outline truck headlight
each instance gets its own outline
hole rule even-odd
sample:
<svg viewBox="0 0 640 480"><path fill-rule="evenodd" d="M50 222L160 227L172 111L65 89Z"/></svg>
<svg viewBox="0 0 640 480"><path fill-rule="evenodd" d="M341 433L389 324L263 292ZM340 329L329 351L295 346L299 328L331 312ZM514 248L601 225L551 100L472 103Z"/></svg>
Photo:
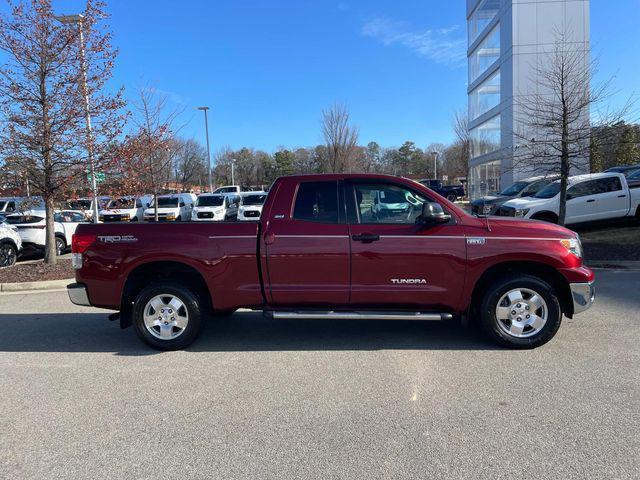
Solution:
<svg viewBox="0 0 640 480"><path fill-rule="evenodd" d="M530 209L516 209L515 212L515 216L518 217L523 217L527 215L529 213Z"/></svg>
<svg viewBox="0 0 640 480"><path fill-rule="evenodd" d="M579 258L583 258L583 252L581 242L578 236L577 238L565 239L559 241L568 251L574 255Z"/></svg>

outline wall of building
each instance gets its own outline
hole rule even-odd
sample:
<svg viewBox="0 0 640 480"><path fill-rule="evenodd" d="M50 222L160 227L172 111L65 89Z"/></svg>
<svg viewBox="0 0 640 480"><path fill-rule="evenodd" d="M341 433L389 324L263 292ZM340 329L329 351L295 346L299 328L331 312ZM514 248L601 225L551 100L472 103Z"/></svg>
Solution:
<svg viewBox="0 0 640 480"><path fill-rule="evenodd" d="M539 83L534 74L536 63L546 60L555 47L558 31L564 31L571 45L585 52L585 62L589 62L589 0L467 0L469 79L468 93L469 105L469 129L472 142L469 181L470 194L474 197L508 186L511 182L536 174L535 166L513 161L514 153L521 147L519 137L514 136L514 131L522 131L522 116L517 106L526 101L526 97L539 93ZM531 138L535 138L535 132L531 132ZM588 171L588 160L584 165Z"/></svg>

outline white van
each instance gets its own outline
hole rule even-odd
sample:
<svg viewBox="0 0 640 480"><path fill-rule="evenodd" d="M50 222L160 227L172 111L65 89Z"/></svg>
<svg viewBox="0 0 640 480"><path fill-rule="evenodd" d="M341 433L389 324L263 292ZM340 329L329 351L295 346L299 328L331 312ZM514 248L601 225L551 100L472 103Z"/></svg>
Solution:
<svg viewBox="0 0 640 480"><path fill-rule="evenodd" d="M238 208L240 201L240 197L235 194L203 194L197 197L196 205L193 210L191 219L194 221L227 221L232 218L237 217L238 213Z"/></svg>
<svg viewBox="0 0 640 480"><path fill-rule="evenodd" d="M263 206L267 196L267 192L244 192L241 196L237 219L240 221L255 221L260 219Z"/></svg>
<svg viewBox="0 0 640 480"><path fill-rule="evenodd" d="M109 201L104 209L99 212L99 220L106 223L110 222L129 221L135 222L143 220L144 214L144 210L148 208L151 203L153 198L150 194L142 197L126 196L118 198L114 198Z"/></svg>
<svg viewBox="0 0 640 480"><path fill-rule="evenodd" d="M79 198L77 199L69 199L65 202L64 209L70 211L75 211L84 215L89 220L93 219L94 207L93 198ZM97 208L98 212L106 207L107 203L112 199L107 196L99 196L97 199Z"/></svg>
<svg viewBox="0 0 640 480"><path fill-rule="evenodd" d="M191 217L194 204L194 198L193 194L182 193L178 194L173 194L161 195L157 197L157 201L152 201L148 208L144 210L144 221L155 221L155 211L157 202L158 216L158 221L188 221Z"/></svg>

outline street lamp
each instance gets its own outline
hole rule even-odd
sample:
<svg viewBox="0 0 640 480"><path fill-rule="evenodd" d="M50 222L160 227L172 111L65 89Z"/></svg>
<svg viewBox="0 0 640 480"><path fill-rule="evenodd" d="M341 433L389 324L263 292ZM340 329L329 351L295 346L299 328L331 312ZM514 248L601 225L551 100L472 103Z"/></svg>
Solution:
<svg viewBox="0 0 640 480"><path fill-rule="evenodd" d="M81 13L74 15L64 15L55 17L59 22L65 25L78 25L79 31L81 65L83 92L85 107L85 114L87 137L87 149L89 160L91 183L91 187L93 199L92 203L93 213L93 223L98 223L98 207L97 184L93 151L93 139L90 109L87 74L87 69L85 53L84 34L84 17Z"/></svg>
<svg viewBox="0 0 640 480"><path fill-rule="evenodd" d="M437 161L440 154L440 152L438 151L432 151L431 154L434 155L434 180L437 180Z"/></svg>
<svg viewBox="0 0 640 480"><path fill-rule="evenodd" d="M235 172L235 167L236 159L232 159L231 162L231 185L235 186L235 175L234 170Z"/></svg>
<svg viewBox="0 0 640 480"><path fill-rule="evenodd" d="M206 139L207 152L208 160L208 170L209 188L209 192L213 191L211 172L211 167L210 146L209 142L208 121L208 117L207 112L210 108L207 106L197 107L197 109L204 112L205 123Z"/></svg>

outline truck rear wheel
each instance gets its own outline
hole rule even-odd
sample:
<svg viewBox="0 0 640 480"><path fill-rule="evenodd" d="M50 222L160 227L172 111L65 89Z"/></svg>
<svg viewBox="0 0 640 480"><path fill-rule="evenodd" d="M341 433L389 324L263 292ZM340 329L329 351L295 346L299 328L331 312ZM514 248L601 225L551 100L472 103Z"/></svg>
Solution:
<svg viewBox="0 0 640 480"><path fill-rule="evenodd" d="M134 302L132 316L134 328L138 336L146 343L159 350L177 350L185 348L193 342L199 335L203 324L203 316L201 303L198 297L189 289L181 285L169 282L162 282L153 284L145 288L139 293Z"/></svg>
<svg viewBox="0 0 640 480"><path fill-rule="evenodd" d="M450 193L446 195L447 200L449 200L451 202L455 202L457 199L457 195L453 193Z"/></svg>
<svg viewBox="0 0 640 480"><path fill-rule="evenodd" d="M483 298L480 309L481 323L486 333L495 341L507 347L523 349L541 346L554 337L560 326L562 317L562 313L557 295L553 288L548 283L537 277L525 274L500 278L488 289Z"/></svg>

